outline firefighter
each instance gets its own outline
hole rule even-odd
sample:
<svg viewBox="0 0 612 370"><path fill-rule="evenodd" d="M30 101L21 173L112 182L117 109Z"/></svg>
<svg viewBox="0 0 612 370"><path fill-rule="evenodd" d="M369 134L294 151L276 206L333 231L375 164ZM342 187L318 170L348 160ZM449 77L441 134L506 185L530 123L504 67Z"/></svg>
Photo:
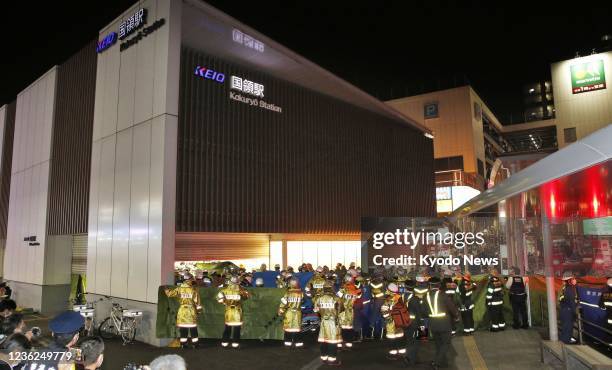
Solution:
<svg viewBox="0 0 612 370"><path fill-rule="evenodd" d="M185 279L178 287L164 289L166 296L170 298L177 298L179 302L179 307L176 316L176 325L178 329L179 339L182 348L186 348L190 336L192 346L196 347L199 340L198 336L197 321L197 314L202 312L202 307L198 288L193 286L194 285L190 275L185 275Z"/></svg>
<svg viewBox="0 0 612 370"><path fill-rule="evenodd" d="M440 283L440 279L433 277L430 281L431 290L426 294L427 309L427 315L429 319L429 330L432 335L436 350L434 360L431 365L435 369L448 366L446 354L449 350L451 341L452 323L458 321L459 314L455 305L449 298L449 297L438 289Z"/></svg>
<svg viewBox="0 0 612 370"><path fill-rule="evenodd" d="M342 311L339 315L339 323L341 327L341 331L343 342L338 344L340 348L343 344L348 349L352 348L355 335L354 326L354 312L353 308L355 301L361 297L361 290L356 287L353 275L349 273L347 273L344 278L344 284L341 289L336 293L341 300L342 306Z"/></svg>
<svg viewBox="0 0 612 370"><path fill-rule="evenodd" d="M495 269L490 273L487 289L486 302L490 316L491 324L490 331L495 332L505 330L505 320L503 314L503 286L501 281L498 276L497 272Z"/></svg>
<svg viewBox="0 0 612 370"><path fill-rule="evenodd" d="M393 317L392 312L396 304L404 304L399 293L399 289L396 283L389 283L386 290L383 304L381 307L381 314L385 321L385 327L386 337L390 342L388 354L388 359L393 360L398 360L406 353L406 349L401 346L400 341L404 335L403 328L397 326Z"/></svg>
<svg viewBox="0 0 612 370"><path fill-rule="evenodd" d="M381 310L384 300L384 278L382 270L379 269L374 272L372 277L369 282L370 294L369 307L370 311L368 320L370 325L367 339L382 339L383 331L383 319L381 315Z"/></svg>
<svg viewBox="0 0 612 370"><path fill-rule="evenodd" d="M239 278L236 276L232 276L226 285L219 290L217 297L218 302L225 305L225 328L223 334L221 345L225 348L229 346L231 340L231 347L235 349L239 348L240 333L243 322L243 317L242 302L249 298L249 294L239 283Z"/></svg>
<svg viewBox="0 0 612 370"><path fill-rule="evenodd" d="M323 268L320 265L315 271L314 275L307 283L305 287L305 292L308 297L313 298L323 293L324 286L326 282L323 272L324 272Z"/></svg>
<svg viewBox="0 0 612 370"><path fill-rule="evenodd" d="M325 282L324 287L321 293L313 298L313 310L319 313L320 317L320 323L319 336L318 340L321 344L320 348L321 352L320 358L326 364L334 366L338 366L341 364L337 357L337 345L342 342L340 327L338 324L338 316L341 311L342 305L339 298L333 292L333 286L332 282Z"/></svg>
<svg viewBox="0 0 612 370"><path fill-rule="evenodd" d="M295 278L291 278L288 284L288 288L285 294L281 299L281 303L278 310L278 315L283 317L284 343L285 347L290 348L293 346L296 348L303 348L303 341L301 335L302 312L301 307L303 299L303 293L299 286L299 281Z"/></svg>
<svg viewBox="0 0 612 370"><path fill-rule="evenodd" d="M571 272L565 272L562 277L563 283L558 299L559 301L561 327L560 340L567 344L572 344L576 343L576 339L573 336L574 325L576 318L576 312L579 300L576 288L576 280Z"/></svg>
<svg viewBox="0 0 612 370"><path fill-rule="evenodd" d="M516 269L513 269L512 274L508 279L506 283L506 287L509 291L509 297L513 313L513 328L517 329L521 328L528 329L529 325L527 313L527 290L528 278L527 276L523 277L518 274L517 273Z"/></svg>
<svg viewBox="0 0 612 370"><path fill-rule="evenodd" d="M443 274L443 278L441 283L441 287L444 292L453 303L455 302L455 296L457 288L457 284L455 282L453 278L453 273L450 269L446 269ZM452 335L456 335L456 326L455 322L452 322L453 327L452 328Z"/></svg>
<svg viewBox="0 0 612 370"><path fill-rule="evenodd" d="M288 274L286 270L284 270L280 272L280 273L276 278L276 287L278 288L282 288L284 289L288 287L288 283L289 279L291 276L291 274Z"/></svg>
<svg viewBox="0 0 612 370"><path fill-rule="evenodd" d="M605 310L607 315L606 322L608 330L612 330L612 277L607 279L607 285L604 292L602 293L599 305L601 309ZM609 343L610 348L612 348L612 343Z"/></svg>
<svg viewBox="0 0 612 370"><path fill-rule="evenodd" d="M461 315L463 326L464 335L471 335L475 330L474 326L473 311L474 307L473 294L476 289L476 284L472 281L470 272L466 272L463 276L457 288L457 293L459 297L459 308Z"/></svg>

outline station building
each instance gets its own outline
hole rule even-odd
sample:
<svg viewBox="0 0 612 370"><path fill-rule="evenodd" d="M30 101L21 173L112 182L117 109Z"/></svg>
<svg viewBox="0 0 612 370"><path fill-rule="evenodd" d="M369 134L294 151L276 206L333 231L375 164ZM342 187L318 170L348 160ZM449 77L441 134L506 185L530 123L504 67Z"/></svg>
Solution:
<svg viewBox="0 0 612 370"><path fill-rule="evenodd" d="M360 265L364 251L359 241L360 216L433 216L435 212L433 145L430 130L244 24L198 0L149 0L138 2L101 31L97 38L68 60L47 72L19 94L15 102L0 108L1 155L0 233L4 250L3 278L13 285L18 305L50 313L66 307L70 286L77 274L84 275L90 300L109 295L128 308L141 308L145 314L138 339L159 345L154 333L159 285L173 283L175 261L233 261L251 268L263 263L296 266L306 261L316 265L355 262ZM100 317L106 315L104 303L99 304Z"/></svg>

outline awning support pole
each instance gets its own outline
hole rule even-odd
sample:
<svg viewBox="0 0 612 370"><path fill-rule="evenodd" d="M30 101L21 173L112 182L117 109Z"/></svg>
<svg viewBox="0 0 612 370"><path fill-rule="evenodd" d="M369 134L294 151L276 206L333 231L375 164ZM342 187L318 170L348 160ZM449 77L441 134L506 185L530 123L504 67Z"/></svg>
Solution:
<svg viewBox="0 0 612 370"><path fill-rule="evenodd" d="M552 263L552 255L553 249L550 226L550 221L546 213L545 203L541 200L540 201L542 232L542 237L544 254L545 270L545 275L547 298L548 313L549 339L552 341L558 341L557 313L556 308L556 300L554 280L554 273Z"/></svg>

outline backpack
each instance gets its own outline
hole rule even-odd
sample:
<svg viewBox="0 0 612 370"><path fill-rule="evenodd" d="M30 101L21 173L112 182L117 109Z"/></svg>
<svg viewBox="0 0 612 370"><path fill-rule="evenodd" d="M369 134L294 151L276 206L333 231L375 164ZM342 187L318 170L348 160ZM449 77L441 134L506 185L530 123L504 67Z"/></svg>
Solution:
<svg viewBox="0 0 612 370"><path fill-rule="evenodd" d="M391 310L391 315L394 321L395 326L399 328L404 328L408 327L411 323L410 315L407 307L403 301L401 297L394 305Z"/></svg>

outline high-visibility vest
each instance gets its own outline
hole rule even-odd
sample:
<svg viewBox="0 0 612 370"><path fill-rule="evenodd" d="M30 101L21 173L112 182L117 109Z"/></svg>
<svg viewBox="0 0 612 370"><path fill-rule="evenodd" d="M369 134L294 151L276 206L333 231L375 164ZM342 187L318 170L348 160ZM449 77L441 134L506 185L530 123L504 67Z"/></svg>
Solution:
<svg viewBox="0 0 612 370"><path fill-rule="evenodd" d="M438 301L439 291L438 289L435 293L434 298L434 302L433 306L430 298L431 296L429 293L427 296L427 301L431 314L430 312L430 317L445 317L447 313L443 312L439 312L438 309Z"/></svg>

